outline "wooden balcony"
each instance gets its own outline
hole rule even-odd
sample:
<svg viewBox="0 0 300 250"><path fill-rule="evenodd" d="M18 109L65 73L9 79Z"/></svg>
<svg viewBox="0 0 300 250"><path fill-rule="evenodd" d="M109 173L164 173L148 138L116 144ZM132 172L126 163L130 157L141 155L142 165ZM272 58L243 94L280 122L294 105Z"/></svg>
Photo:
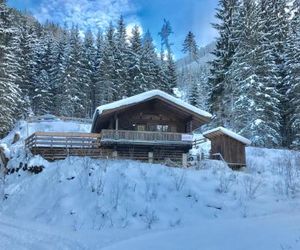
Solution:
<svg viewBox="0 0 300 250"><path fill-rule="evenodd" d="M163 132L136 131L120 130L102 130L101 134L85 133L81 133L37 132L28 137L25 141L25 147L34 155L40 155L48 160L57 160L64 159L69 156L87 156L95 158L120 158L146 160L149 158L148 154L148 150L143 147L133 152L126 150L130 145L149 146L155 146L159 145L159 151L153 151L154 155L151 157L152 161L162 161L166 158L172 158L173 162L175 160L181 159L182 153L191 148L193 143L191 134L186 134ZM121 146L117 156L113 153L115 144ZM174 149L169 150L170 146Z"/></svg>
<svg viewBox="0 0 300 250"><path fill-rule="evenodd" d="M147 145L171 145L169 146L179 145L192 146L193 141L191 134L186 134L166 132L139 131L121 130L101 130L101 144L124 144Z"/></svg>
<svg viewBox="0 0 300 250"><path fill-rule="evenodd" d="M56 132L35 132L25 140L25 146L30 149L36 147L47 147L54 148L52 147L75 148L99 148L100 144L99 145L100 134L84 133L70 133L66 132L62 133Z"/></svg>
<svg viewBox="0 0 300 250"><path fill-rule="evenodd" d="M69 156L85 156L101 158L102 157L104 158L107 154L104 150L100 148L100 134L84 133L52 132L35 132L25 140L25 145L26 149L30 150L34 155L39 155L43 156L46 160L54 160L63 159Z"/></svg>

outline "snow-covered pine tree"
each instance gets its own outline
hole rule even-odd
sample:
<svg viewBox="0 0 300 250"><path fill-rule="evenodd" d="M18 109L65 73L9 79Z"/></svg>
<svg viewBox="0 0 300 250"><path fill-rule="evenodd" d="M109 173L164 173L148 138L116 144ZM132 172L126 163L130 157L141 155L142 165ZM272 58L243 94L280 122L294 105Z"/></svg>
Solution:
<svg viewBox="0 0 300 250"><path fill-rule="evenodd" d="M286 75L285 60L286 62L285 48L287 43L287 39L289 27L290 14L288 3L291 1L285 0L278 0L274 1L269 1L270 8L269 18L270 22L269 26L272 30L268 38L273 47L273 55L275 64L276 76L276 86L279 97L280 102L278 107L280 111L280 127L281 145L286 148L291 142L289 128L288 124L289 116L288 112L290 103L288 98L286 94L287 90L287 86L285 81Z"/></svg>
<svg viewBox="0 0 300 250"><path fill-rule="evenodd" d="M287 72L285 80L286 86L286 95L289 101L289 107L287 111L288 117L287 130L288 128L288 136L291 142L289 146L296 149L300 149L300 1L296 0L293 5L292 12L293 12L293 16L291 20L288 38L286 49L286 63L285 67Z"/></svg>
<svg viewBox="0 0 300 250"><path fill-rule="evenodd" d="M66 74L65 70L66 68L68 49L67 42L68 44L68 33L65 27L63 30L55 41L53 49L53 53L54 61L53 67L51 70L51 74L50 78L52 79L52 110L53 114L58 115L63 115L63 114L67 115L67 110L66 112L62 111L67 107L62 107L62 103L68 98L66 86L64 83L64 81Z"/></svg>
<svg viewBox="0 0 300 250"><path fill-rule="evenodd" d="M199 89L198 85L196 81L194 81L192 85L191 90L189 96L189 103L194 106L197 107L200 105L198 103L200 98L199 97Z"/></svg>
<svg viewBox="0 0 300 250"><path fill-rule="evenodd" d="M20 67L18 69L18 73L19 79L18 77L17 83L23 93L25 102L27 107L29 107L31 102L34 95L34 84L37 73L37 69L36 65L37 61L37 55L36 50L38 47L38 40L36 32L35 27L25 19L24 22L20 28L20 33L19 38L20 40L18 53L18 62Z"/></svg>
<svg viewBox="0 0 300 250"><path fill-rule="evenodd" d="M243 0L239 9L239 13L237 17L238 22L235 23L237 32L239 35L236 39L237 44L236 51L232 58L232 63L229 69L228 74L234 86L232 96L234 97L230 116L231 118L230 127L249 138L254 138L256 130L255 123L259 116L257 112L257 107L260 102L261 95L263 94L263 86L259 81L258 70L260 65L258 63L257 56L259 45L259 34L258 27L259 25L258 20L259 16L258 7L254 0ZM263 108L262 110L259 112L263 112Z"/></svg>
<svg viewBox="0 0 300 250"><path fill-rule="evenodd" d="M190 61L197 61L199 57L199 49L195 39L195 35L190 31L189 31L184 41L183 46L182 52L185 54L188 54L189 60Z"/></svg>
<svg viewBox="0 0 300 250"><path fill-rule="evenodd" d="M145 33L145 34L143 38L142 55L142 69L147 85L146 89L143 90L145 91L158 88L160 81L160 74L159 76L160 71L159 66L160 68L158 57L153 43L153 39L149 30Z"/></svg>
<svg viewBox="0 0 300 250"><path fill-rule="evenodd" d="M213 125L222 125L226 126L228 121L228 108L232 107L231 100L232 82L227 73L232 63L233 57L235 53L236 45L234 19L236 19L237 14L238 0L219 0L216 16L218 22L212 26L218 31L219 35L216 41L216 46L213 53L214 57L214 60L210 62L211 66L211 75L209 79L209 83L212 87L210 95L210 111L214 116Z"/></svg>
<svg viewBox="0 0 300 250"><path fill-rule="evenodd" d="M130 46L130 59L129 72L130 82L131 84L128 90L129 96L130 96L143 92L147 87L147 83L144 74L141 67L142 67L142 40L139 26L135 25L132 30L132 34L129 40Z"/></svg>
<svg viewBox="0 0 300 250"><path fill-rule="evenodd" d="M98 73L96 84L99 88L101 98L101 104L103 104L116 100L117 92L116 94L117 89L116 84L116 73L115 75L116 69L115 60L116 58L115 53L116 49L115 32L114 25L111 23L106 31L103 43L102 57L101 62L99 68L101 69Z"/></svg>
<svg viewBox="0 0 300 250"><path fill-rule="evenodd" d="M32 98L32 109L35 115L41 115L45 114L50 113L51 104L52 104L51 98L52 98L51 90L51 86L49 85L50 79L48 72L44 69L42 69L37 76L36 87L35 85L34 95Z"/></svg>
<svg viewBox="0 0 300 250"><path fill-rule="evenodd" d="M268 2L263 0L257 4L255 0L243 0L236 23L236 31L238 35L236 43L236 52L233 57L232 63L228 71L228 75L232 81L233 90L232 95L233 100L230 115L230 126L252 140L252 144L260 146L279 146L281 142L280 131L279 95L277 91L277 79L276 75L277 69L274 58L273 45L270 39L272 31L271 21L272 11Z"/></svg>
<svg viewBox="0 0 300 250"><path fill-rule="evenodd" d="M53 110L52 93L52 85L51 72L53 67L55 63L53 53L53 42L54 44L52 33L43 31L43 35L39 39L35 47L36 60L35 69L36 74L34 77L34 82L31 84L34 86L34 90L31 104L34 114L39 115L49 113Z"/></svg>
<svg viewBox="0 0 300 250"><path fill-rule="evenodd" d="M14 27L13 22L14 18L12 14L11 9L7 7L6 2L2 0L0 3L0 71L0 137L4 136L11 128L14 122L18 119L20 114L20 110L22 110L22 102L19 88L15 83L18 76L16 70L19 66L18 63L16 50L18 49L18 42L17 38L18 34L18 30Z"/></svg>
<svg viewBox="0 0 300 250"><path fill-rule="evenodd" d="M190 31L187 35L184 41L183 46L182 52L188 55L188 57L186 61L186 65L188 62L189 66L190 67L185 66L182 70L182 80L184 77L184 87L186 92L187 90L188 94L188 98L190 103L193 103L198 104L198 101L194 101L196 97L199 97L199 92L195 93L194 91L198 91L198 83L195 82L197 81L195 78L192 72L192 70L193 62L198 60L199 56L199 51L197 43L196 43L194 34Z"/></svg>
<svg viewBox="0 0 300 250"><path fill-rule="evenodd" d="M116 88L116 94L115 98L117 99L121 99L129 94L128 91L131 87L132 82L130 81L129 76L129 67L130 63L129 46L126 31L126 25L123 16L120 16L120 17L117 23L116 32L116 48L115 55L116 75L117 75L115 84Z"/></svg>
<svg viewBox="0 0 300 250"><path fill-rule="evenodd" d="M165 63L166 65L166 72L165 70L167 84L165 87L165 91L170 94L174 94L174 88L178 87L177 86L177 74L176 65L173 56L173 54L168 52L167 55L167 59Z"/></svg>
<svg viewBox="0 0 300 250"><path fill-rule="evenodd" d="M81 117L85 117L85 110L84 103L86 99L87 87L83 80L82 50L82 44L81 40L79 36L79 32L78 27L73 26L70 32L69 47L66 63L65 73L63 85L64 85L64 95L66 98L62 100L61 107L61 114L65 116Z"/></svg>
<svg viewBox="0 0 300 250"><path fill-rule="evenodd" d="M91 109L92 113L95 111L96 107L100 106L102 102L101 99L101 91L100 93L102 86L98 84L101 84L101 73L101 67L100 69L102 59L103 47L103 37L102 33L99 29L96 36L95 47L95 56L93 60L93 70L92 79L91 100Z"/></svg>
<svg viewBox="0 0 300 250"><path fill-rule="evenodd" d="M280 146L282 139L280 134L281 126L280 124L281 118L279 106L280 102L280 95L277 88L278 78L277 74L278 70L276 63L273 49L274 49L272 33L274 34L272 16L273 9L272 8L272 3L268 0L261 0L259 10L259 15L258 19L259 23L258 29L259 33L259 43L257 47L256 59L257 63L257 72L259 87L261 91L257 94L259 101L256 106L257 114L257 118L252 128L256 135L254 140L254 144L264 146Z"/></svg>
<svg viewBox="0 0 300 250"><path fill-rule="evenodd" d="M92 91L94 90L93 85L94 63L95 57L95 53L94 38L92 33L89 29L85 34L83 45L82 66L82 80L86 87L85 99L83 103L85 109L84 114L85 112L85 117L92 117L93 113L95 109L92 105L92 99L93 95Z"/></svg>

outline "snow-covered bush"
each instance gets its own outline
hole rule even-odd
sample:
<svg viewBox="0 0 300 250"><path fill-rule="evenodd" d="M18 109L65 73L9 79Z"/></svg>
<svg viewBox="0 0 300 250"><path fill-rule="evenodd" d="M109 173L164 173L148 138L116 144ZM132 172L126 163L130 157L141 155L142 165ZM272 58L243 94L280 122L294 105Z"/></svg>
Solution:
<svg viewBox="0 0 300 250"><path fill-rule="evenodd" d="M177 191L181 191L183 188L186 182L186 171L182 170L178 171L174 171L172 172L172 176L176 192ZM176 168L175 170L177 170Z"/></svg>
<svg viewBox="0 0 300 250"><path fill-rule="evenodd" d="M281 177L275 184L275 190L276 190L280 193L287 196L288 197L294 198L300 190L300 167L297 162L297 158L300 156L295 156L287 152L279 159L278 164L278 172L280 177Z"/></svg>
<svg viewBox="0 0 300 250"><path fill-rule="evenodd" d="M236 178L236 175L230 170L221 169L220 173L219 174L218 185L216 189L218 192L223 193L228 193L231 186L233 185Z"/></svg>
<svg viewBox="0 0 300 250"><path fill-rule="evenodd" d="M158 216L157 216L155 211L154 210L150 210L147 206L142 213L140 215L142 221L146 224L146 228L149 229L151 229L154 223L158 222L159 220Z"/></svg>
<svg viewBox="0 0 300 250"><path fill-rule="evenodd" d="M255 176L248 175L243 178L243 182L242 183L244 188L245 194L248 199L255 199L258 191L261 186L262 183L259 176L255 175Z"/></svg>

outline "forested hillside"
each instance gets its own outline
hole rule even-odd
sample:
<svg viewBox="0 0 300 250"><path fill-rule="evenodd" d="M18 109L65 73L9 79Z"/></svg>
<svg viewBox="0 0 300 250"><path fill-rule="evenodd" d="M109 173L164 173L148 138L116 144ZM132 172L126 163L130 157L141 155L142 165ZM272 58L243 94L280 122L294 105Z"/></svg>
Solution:
<svg viewBox="0 0 300 250"><path fill-rule="evenodd" d="M219 22L214 25L219 33L214 52L215 58L211 64L211 73L209 82L212 87L209 104L212 112L215 116L214 124L229 127L247 137L252 139L253 144L259 146L300 148L300 11L300 1L276 0L277 1L263 0L258 1L250 0L221 0L216 13Z"/></svg>
<svg viewBox="0 0 300 250"><path fill-rule="evenodd" d="M171 30L169 23L165 21L160 33L163 53L159 57L154 46L150 32L146 32L143 37L138 26L134 27L128 36L125 22L122 17L106 29L102 31L100 26L98 33L94 35L89 29L82 37L79 30L75 25L70 28L63 28L51 23L41 24L31 16L25 13L21 13L7 6L5 1L0 1L0 85L1 106L0 135L6 133L20 116L26 116L30 113L37 115L48 113L58 115L80 117L91 117L96 107L102 104L116 100L152 89L158 88L170 93L176 85L176 68L168 38Z"/></svg>
<svg viewBox="0 0 300 250"><path fill-rule="evenodd" d="M161 38L161 44L156 48L149 31L142 34L138 26L134 27L130 34L126 30L126 23L122 17L107 27L99 27L99 32L79 30L76 26L63 27L50 23L41 24L27 13L22 13L8 7L5 0L0 0L0 95L1 99L0 112L0 137L7 133L16 120L31 113L38 115L48 113L57 115L81 117L91 117L96 106L152 89L157 88L172 94L176 86L185 100L196 106L210 111L214 116L211 126L223 125L252 140L253 144L258 146L300 148L300 1L278 0L220 0L216 13L217 22L213 25L219 34L215 42L199 49L194 34L188 31L181 50L186 56L175 63L170 36L173 32L170 23L165 19L161 28L157 27L157 31Z"/></svg>
<svg viewBox="0 0 300 250"><path fill-rule="evenodd" d="M220 0L216 13L217 22L213 25L219 35L216 39L215 43L199 50L196 56L192 49L187 51L184 46L183 51L187 53L187 57L178 62L178 83L184 93L184 97L192 103L208 110L214 115L212 126L222 126L230 128L235 131L252 140L252 144L258 146L300 148L300 5L300 1L278 0L273 1L267 0ZM185 43L195 44L192 36L187 36ZM212 51L212 55L208 56L206 51Z"/></svg>
<svg viewBox="0 0 300 250"><path fill-rule="evenodd" d="M215 43L211 43L197 50L196 55L197 60L193 59L190 55L185 56L177 61L177 70L178 78L177 76L178 87L183 95L182 98L192 104L196 106L205 110L209 110L209 97L211 88L209 84L208 80L210 73L210 66L209 62L213 60L214 57L212 53L215 47Z"/></svg>

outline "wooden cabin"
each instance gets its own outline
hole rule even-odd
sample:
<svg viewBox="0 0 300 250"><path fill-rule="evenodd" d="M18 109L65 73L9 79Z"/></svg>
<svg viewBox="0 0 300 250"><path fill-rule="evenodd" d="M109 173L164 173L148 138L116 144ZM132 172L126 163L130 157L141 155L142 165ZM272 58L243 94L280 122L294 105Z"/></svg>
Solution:
<svg viewBox="0 0 300 250"><path fill-rule="evenodd" d="M232 168L238 168L246 166L246 156L245 147L251 143L250 140L247 139L229 130L222 127L216 128L203 133L203 136L207 138L211 141L211 149L210 154L212 159L218 159L226 161L228 165Z"/></svg>
<svg viewBox="0 0 300 250"><path fill-rule="evenodd" d="M193 138L192 131L209 122L211 118L210 114L164 92L159 90L153 90L98 107L95 112L93 118L91 133L86 133L36 132L28 137L25 142L26 149L35 155L39 154L48 160L57 160L66 158L68 156L87 156L95 158L106 158L133 159L154 162L163 162L168 159L174 162L181 163L186 167L187 161L187 154L192 147L193 143Z"/></svg>
<svg viewBox="0 0 300 250"><path fill-rule="evenodd" d="M192 132L196 129L210 121L211 115L168 94L159 90L153 90L138 95L117 101L97 108L93 118L91 133L99 133L101 148L111 152L114 157L129 158L153 161L161 161L168 159L178 162L183 160L183 165L186 165L187 153L192 147L192 141L193 139Z"/></svg>

